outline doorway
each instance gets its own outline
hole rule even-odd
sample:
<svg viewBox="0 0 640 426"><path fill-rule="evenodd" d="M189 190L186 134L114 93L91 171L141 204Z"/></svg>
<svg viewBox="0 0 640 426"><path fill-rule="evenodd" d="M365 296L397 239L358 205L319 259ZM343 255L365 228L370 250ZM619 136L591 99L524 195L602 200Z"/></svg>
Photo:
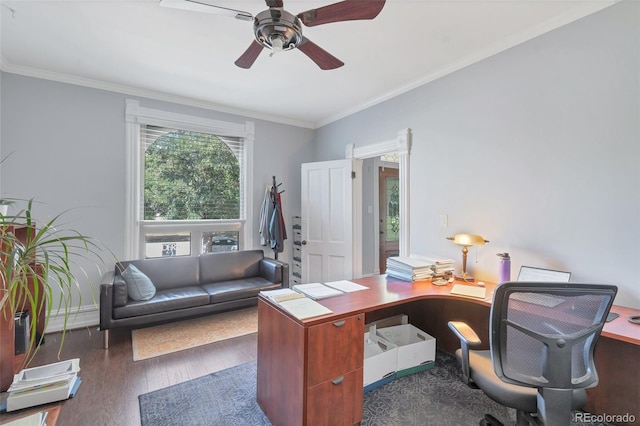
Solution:
<svg viewBox="0 0 640 426"><path fill-rule="evenodd" d="M409 213L410 209L409 188L411 137L411 130L407 128L399 131L395 139L364 146L356 146L350 143L347 147L346 158L363 160L375 158L391 152L397 153L399 177L398 183L399 199L399 229L398 252L400 256L408 256L410 252L410 226ZM361 178L362 174L362 162L355 164L353 204L354 222L354 275L355 279L363 276L363 231L362 227L363 217L363 191ZM379 245L379 224L376 220L371 222L370 231L374 238L373 244L374 250L370 253L375 262L373 274L380 273L379 257L376 252ZM378 209L374 209L376 216L378 215ZM378 197L377 190L374 197Z"/></svg>
<svg viewBox="0 0 640 426"><path fill-rule="evenodd" d="M378 167L378 179L379 183L378 187L379 195L378 199L379 223L379 265L381 274L385 273L386 269L386 259L393 256L398 256L399 252L400 221L399 182L399 173L398 168Z"/></svg>

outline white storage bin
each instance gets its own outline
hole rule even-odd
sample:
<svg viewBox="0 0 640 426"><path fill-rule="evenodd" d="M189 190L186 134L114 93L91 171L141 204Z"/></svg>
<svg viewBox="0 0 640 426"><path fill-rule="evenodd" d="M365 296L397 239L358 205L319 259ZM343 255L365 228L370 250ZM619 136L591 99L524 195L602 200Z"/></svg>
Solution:
<svg viewBox="0 0 640 426"><path fill-rule="evenodd" d="M431 368L435 365L436 339L411 324L404 324L377 329L377 334L386 340L396 344L398 348L397 370L397 376L399 377Z"/></svg>
<svg viewBox="0 0 640 426"><path fill-rule="evenodd" d="M370 331L364 334L364 355L363 384L366 392L395 379L396 375L398 352L398 347L393 343L388 341L376 334L376 329L374 325Z"/></svg>
<svg viewBox="0 0 640 426"><path fill-rule="evenodd" d="M391 326L399 325L408 324L408 316L405 314L400 314L390 317L384 318L365 324L365 331L369 330L371 326L375 326L378 330L379 329Z"/></svg>

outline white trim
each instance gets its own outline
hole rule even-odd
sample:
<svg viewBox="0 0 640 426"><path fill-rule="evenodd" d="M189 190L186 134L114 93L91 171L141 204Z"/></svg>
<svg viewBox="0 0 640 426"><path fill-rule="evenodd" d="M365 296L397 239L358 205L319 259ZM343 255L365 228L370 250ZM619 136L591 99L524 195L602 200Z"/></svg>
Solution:
<svg viewBox="0 0 640 426"><path fill-rule="evenodd" d="M98 327L99 323L99 310L97 306L93 305L89 305L87 306L82 306L78 309L73 308L68 315L66 328L67 330L91 327ZM64 314L60 313L52 312L48 319L47 327L44 334L62 331L64 327Z"/></svg>
<svg viewBox="0 0 640 426"><path fill-rule="evenodd" d="M360 159L352 159L352 169L355 173L355 176L352 180L352 215L354 224L352 228L352 244L353 262L352 273L354 278L358 278L362 277L362 260L363 256L362 251L362 196L362 187L363 181L362 177L363 165L363 161Z"/></svg>
<svg viewBox="0 0 640 426"><path fill-rule="evenodd" d="M375 248L380 248L380 210L379 206L380 202L379 189L380 185L379 180L379 168L381 163L380 156L374 156L374 169L373 173L374 177L373 188L373 206L376 206L373 210L373 231L374 239L373 243ZM374 274L379 275L380 273L380 260L379 249L374 258Z"/></svg>
<svg viewBox="0 0 640 426"><path fill-rule="evenodd" d="M409 256L410 252L410 168L411 133L411 129L406 129L398 133L397 148L399 155L399 184L400 226L399 252L400 256Z"/></svg>
<svg viewBox="0 0 640 426"><path fill-rule="evenodd" d="M224 136L240 137L244 138L247 135L246 124L241 124L230 122L216 120L189 115L160 110L141 107L139 101L126 99L126 121L128 122L148 124L163 127L175 128L177 127L197 132L205 132L217 134Z"/></svg>
<svg viewBox="0 0 640 426"><path fill-rule="evenodd" d="M368 101L344 110L323 119L315 123L316 129L364 110L429 83L452 73L481 61L548 32L563 26L620 2L622 0L603 0L601 1L584 1L580 8L573 9L562 15L553 18L489 45L484 48L434 71L414 81L390 91Z"/></svg>
<svg viewBox="0 0 640 426"><path fill-rule="evenodd" d="M353 144L347 144L345 155L347 159L363 159L376 157L389 152L399 152L399 189L400 217L399 246L400 256L408 256L410 252L410 196L409 191L410 187L409 176L411 141L411 129L407 128L399 131L395 139L357 147ZM353 192L354 208L360 207L360 216L354 215L354 227L361 228L362 216L362 186L360 181L360 185L355 185ZM362 271L362 238L354 239L354 271ZM374 235L378 234L378 223L374 221Z"/></svg>
<svg viewBox="0 0 640 426"><path fill-rule="evenodd" d="M139 126L133 121L127 119L125 125L126 136L125 143L125 190L124 217L125 221L124 226L124 259L134 259L138 257L139 239L139 229L137 222L139 215L138 211L139 207L135 201L137 197L136 192L138 185L139 176L137 164L139 163L139 149L137 149L139 137ZM126 112L127 116L139 108L139 101L126 99Z"/></svg>
<svg viewBox="0 0 640 426"><path fill-rule="evenodd" d="M143 246L140 217L140 204L137 189L143 184L140 171L142 166L139 145L141 123L164 127L186 129L193 131L220 135L225 136L243 138L244 150L244 171L243 194L245 199L243 204L244 210L240 219L231 221L209 221L201 226L211 229L229 223L241 227L239 249L252 248L253 223L251 219L253 215L252 189L253 175L253 144L255 137L255 126L253 122L247 121L242 124L216 120L149 108L141 107L138 100L127 99L125 103L125 126L126 130L125 155L125 225L125 241L124 254L126 259L135 259L141 257L141 250ZM190 223L181 222L175 226L183 228ZM153 224L144 222L143 228L151 228ZM164 229L168 222L163 220L162 225Z"/></svg>
<svg viewBox="0 0 640 426"><path fill-rule="evenodd" d="M253 149L255 138L255 127L253 122L246 121L245 126L245 133L244 137L245 151L244 159L246 163L244 186L244 190L246 195L245 200L245 213L246 215L244 225L241 232L240 239L244 243L239 249L249 250L254 248L252 239L254 226L253 189Z"/></svg>
<svg viewBox="0 0 640 426"><path fill-rule="evenodd" d="M103 90L123 94L127 96L133 96L163 101L241 116L245 118L257 119L299 127L312 129L316 128L313 123L277 116L270 115L255 111L240 109L182 96L178 96L156 91L86 78L12 64L8 62L6 58L2 58L0 69L4 72L36 78Z"/></svg>

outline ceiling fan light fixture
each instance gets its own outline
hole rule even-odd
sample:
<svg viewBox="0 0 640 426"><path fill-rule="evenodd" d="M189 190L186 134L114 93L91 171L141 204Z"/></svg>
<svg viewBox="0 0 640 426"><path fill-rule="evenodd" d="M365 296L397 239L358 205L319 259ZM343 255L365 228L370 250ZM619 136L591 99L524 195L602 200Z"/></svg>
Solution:
<svg viewBox="0 0 640 426"><path fill-rule="evenodd" d="M301 22L297 17L284 10L276 9L272 9L261 12L254 18L254 33L256 41L265 47L275 52L291 50L299 46L303 40Z"/></svg>

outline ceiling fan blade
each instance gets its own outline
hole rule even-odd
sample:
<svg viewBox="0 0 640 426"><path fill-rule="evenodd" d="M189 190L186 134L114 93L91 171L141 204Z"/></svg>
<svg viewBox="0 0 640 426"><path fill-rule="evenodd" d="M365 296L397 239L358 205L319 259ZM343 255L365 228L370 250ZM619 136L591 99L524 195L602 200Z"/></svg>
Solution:
<svg viewBox="0 0 640 426"><path fill-rule="evenodd" d="M211 4L203 0L160 0L160 6L180 9L199 12L211 13L220 15L233 17L237 19L249 21L253 21L253 16L248 12L237 10Z"/></svg>
<svg viewBox="0 0 640 426"><path fill-rule="evenodd" d="M255 40L251 44L243 54L235 61L235 65L241 68L248 69L252 66L264 47Z"/></svg>
<svg viewBox="0 0 640 426"><path fill-rule="evenodd" d="M321 69L326 70L336 69L344 65L344 63L305 37L304 36L301 44L297 48L300 50L318 65Z"/></svg>
<svg viewBox="0 0 640 426"><path fill-rule="evenodd" d="M375 18L380 12L385 4L385 0L347 0L340 2L303 12L298 15L304 24L309 27L328 23L355 20L366 20Z"/></svg>
<svg viewBox="0 0 640 426"><path fill-rule="evenodd" d="M266 3L269 8L276 7L276 8L280 8L284 7L283 4L283 0L265 0Z"/></svg>

